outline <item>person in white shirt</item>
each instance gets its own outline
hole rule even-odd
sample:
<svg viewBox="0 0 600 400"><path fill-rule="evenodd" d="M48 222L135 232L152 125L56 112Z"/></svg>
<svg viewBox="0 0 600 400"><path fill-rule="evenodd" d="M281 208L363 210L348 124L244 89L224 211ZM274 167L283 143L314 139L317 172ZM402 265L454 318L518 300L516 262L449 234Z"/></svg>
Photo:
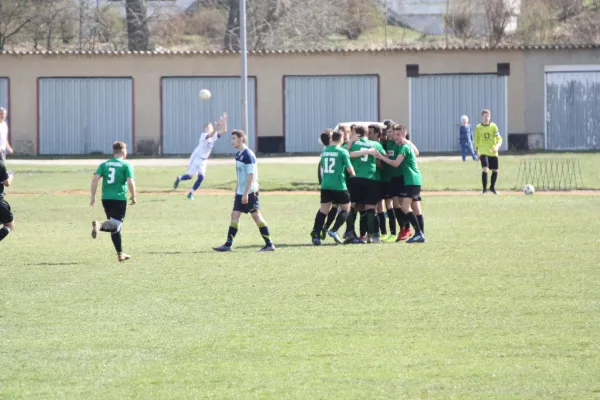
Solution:
<svg viewBox="0 0 600 400"><path fill-rule="evenodd" d="M200 135L199 143L189 159L189 165L186 174L177 177L173 186L176 190L181 180L182 181L189 180L197 176L197 179L187 196L189 200L194 200L195 191L199 188L204 178L206 170L207 161L212 151L214 144L227 130L227 113L224 113L222 117L215 123L215 127L210 123L206 124L204 133ZM222 128L217 132L214 128Z"/></svg>
<svg viewBox="0 0 600 400"><path fill-rule="evenodd" d="M13 150L8 140L8 126L6 121L7 111L5 108L0 107L0 160L5 160L6 154L13 155Z"/></svg>

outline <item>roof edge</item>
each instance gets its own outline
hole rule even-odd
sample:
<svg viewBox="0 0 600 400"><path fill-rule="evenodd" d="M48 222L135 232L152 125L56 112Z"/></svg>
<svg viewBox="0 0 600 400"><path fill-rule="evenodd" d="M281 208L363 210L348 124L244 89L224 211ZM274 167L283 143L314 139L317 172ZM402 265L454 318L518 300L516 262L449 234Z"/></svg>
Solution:
<svg viewBox="0 0 600 400"><path fill-rule="evenodd" d="M335 54L358 53L376 53L427 52L474 51L524 51L600 49L600 44L583 44L581 45L502 45L494 47L486 46L408 46L381 48L349 49L336 49L332 48L300 50L278 50L248 51L248 55L284 55L307 54ZM163 51L0 51L0 56L24 56L35 55L50 56L81 55L94 56L99 55L122 56L126 55L143 56L189 56L202 55L211 56L234 55L240 55L241 51L230 51L226 50L218 51L176 51L167 50Z"/></svg>

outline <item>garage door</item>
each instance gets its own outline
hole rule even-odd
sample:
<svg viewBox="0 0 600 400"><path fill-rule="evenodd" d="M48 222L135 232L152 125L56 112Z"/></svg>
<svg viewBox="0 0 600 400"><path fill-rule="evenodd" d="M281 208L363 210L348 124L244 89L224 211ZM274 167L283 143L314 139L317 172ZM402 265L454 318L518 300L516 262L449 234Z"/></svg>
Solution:
<svg viewBox="0 0 600 400"><path fill-rule="evenodd" d="M421 152L455 152L460 150L459 133L460 117L466 114L470 119L473 129L480 121L481 109L490 109L492 114L492 121L497 124L503 139L502 150L506 150L508 146L507 129L507 77L493 74L482 74L478 75L423 75L409 79L410 91L410 114L409 131L412 139Z"/></svg>
<svg viewBox="0 0 600 400"><path fill-rule="evenodd" d="M600 66L597 66L598 71L566 71L546 72L546 148L552 150L595 150L600 148Z"/></svg>
<svg viewBox="0 0 600 400"><path fill-rule="evenodd" d="M334 128L339 122L358 121L379 121L379 79L377 75L368 76L288 76L284 78L285 120L284 125L285 133L285 152L294 153L307 153L320 152L323 146L319 143L319 134L326 128Z"/></svg>
<svg viewBox="0 0 600 400"><path fill-rule="evenodd" d="M241 88L241 79L237 77L164 77L161 82L162 98L162 154L190 155L198 144L199 135L203 132L205 123L217 121L222 112L228 112L228 130L241 129L242 125ZM248 146L255 151L256 135L256 81L255 77L248 77ZM232 154L237 151L231 146L230 140L219 140L214 145L213 154ZM212 94L210 101L203 101L199 99L199 91L207 88Z"/></svg>
<svg viewBox="0 0 600 400"><path fill-rule="evenodd" d="M8 111L9 91L9 83L7 78L0 78L0 107L6 108Z"/></svg>
<svg viewBox="0 0 600 400"><path fill-rule="evenodd" d="M133 82L131 78L39 78L39 154L48 155L67 155L96 153L111 154L113 141L123 141L128 145L129 151L133 153Z"/></svg>

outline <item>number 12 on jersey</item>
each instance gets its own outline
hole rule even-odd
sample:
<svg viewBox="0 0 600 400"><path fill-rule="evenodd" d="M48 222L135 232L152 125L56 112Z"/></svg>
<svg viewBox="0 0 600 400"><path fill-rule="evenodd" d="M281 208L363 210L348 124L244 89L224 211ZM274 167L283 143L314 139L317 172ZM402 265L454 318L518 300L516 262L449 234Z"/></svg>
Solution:
<svg viewBox="0 0 600 400"><path fill-rule="evenodd" d="M334 172L334 170L336 159L332 157L328 157L324 159L324 167L323 169L324 173L331 174L335 173Z"/></svg>

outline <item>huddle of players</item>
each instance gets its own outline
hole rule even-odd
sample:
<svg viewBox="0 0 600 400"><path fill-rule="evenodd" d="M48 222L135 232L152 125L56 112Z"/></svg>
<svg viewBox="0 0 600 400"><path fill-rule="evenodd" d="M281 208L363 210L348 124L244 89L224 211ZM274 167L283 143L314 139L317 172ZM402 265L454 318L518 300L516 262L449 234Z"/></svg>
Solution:
<svg viewBox="0 0 600 400"><path fill-rule="evenodd" d="M329 129L321 133L321 141L326 146L321 155L322 178L320 208L316 215L311 237L314 245L319 245L329 235L336 243L353 244L373 243L406 241L408 243L425 243L424 221L420 203L421 175L416 162L417 148L409 141L407 128L387 119L383 124L383 129L378 123L367 126L340 126L336 132ZM346 222L346 230L343 241L339 236L338 231ZM355 223L360 215L360 236L356 234ZM386 210L389 224L389 235L386 226ZM411 238L410 225L414 228L414 234ZM396 237L398 225L401 229Z"/></svg>

